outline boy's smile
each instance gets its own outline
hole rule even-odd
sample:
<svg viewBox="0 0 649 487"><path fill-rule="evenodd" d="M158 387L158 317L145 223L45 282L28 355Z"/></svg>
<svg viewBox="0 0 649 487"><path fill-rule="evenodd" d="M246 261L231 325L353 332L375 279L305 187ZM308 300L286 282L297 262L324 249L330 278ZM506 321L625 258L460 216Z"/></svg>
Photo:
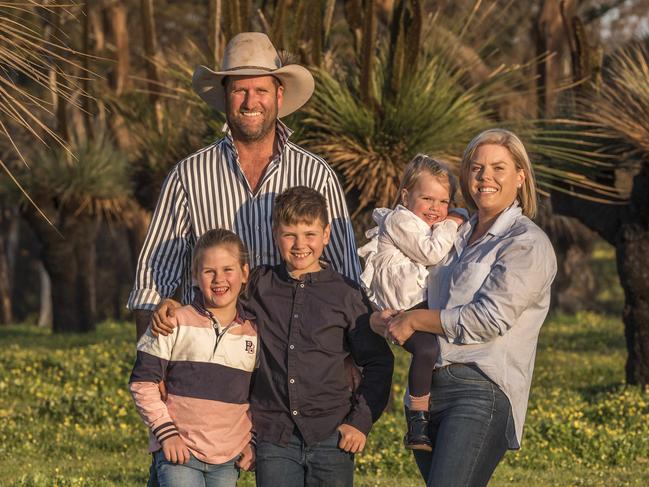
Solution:
<svg viewBox="0 0 649 487"><path fill-rule="evenodd" d="M284 224L280 223L275 230L275 239L281 255L290 274L295 278L300 278L303 274L320 271L321 267L319 262L325 246L329 243L330 231L330 224L325 225L319 219L310 223Z"/></svg>

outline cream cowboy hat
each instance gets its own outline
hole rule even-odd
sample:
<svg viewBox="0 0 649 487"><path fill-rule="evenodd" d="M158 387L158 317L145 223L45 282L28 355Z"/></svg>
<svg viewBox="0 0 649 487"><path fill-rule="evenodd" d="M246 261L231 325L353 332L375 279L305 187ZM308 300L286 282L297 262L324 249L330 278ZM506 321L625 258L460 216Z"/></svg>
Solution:
<svg viewBox="0 0 649 487"><path fill-rule="evenodd" d="M225 112L225 98L224 87L222 83L224 76L242 76L271 75L278 78L284 88L282 105L277 117L283 117L297 110L308 101L314 90L314 79L310 72L304 67L294 64L282 66L277 52L267 35L261 33L248 32L238 34L230 40L225 49L221 71L214 71L202 65L196 68L192 80L192 87L206 103L217 110Z"/></svg>

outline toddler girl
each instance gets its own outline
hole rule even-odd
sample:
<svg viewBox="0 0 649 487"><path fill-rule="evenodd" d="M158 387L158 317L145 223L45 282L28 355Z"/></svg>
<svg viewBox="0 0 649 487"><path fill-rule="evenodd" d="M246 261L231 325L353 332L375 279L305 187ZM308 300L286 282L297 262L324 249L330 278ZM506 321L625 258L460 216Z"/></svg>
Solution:
<svg viewBox="0 0 649 487"><path fill-rule="evenodd" d="M251 376L257 360L257 331L238 305L238 297L248 277L247 250L237 235L225 229L209 230L198 241L193 252L192 274L199 288L193 303L177 309L172 319L177 327L175 333L154 337L149 327L138 343L136 360L129 386L137 408L152 434L150 445L160 486L235 486L238 478L238 468L249 469L255 464L248 399ZM159 383L164 380L168 396L164 402L160 396Z"/></svg>
<svg viewBox="0 0 649 487"><path fill-rule="evenodd" d="M427 266L438 264L451 250L458 228L466 216L466 211L462 209L452 210L455 214L447 215L457 187L456 179L445 165L425 155L419 154L407 165L397 196L394 209L378 208L373 211L373 218L379 226L367 232L370 242L359 249L359 255L365 259L365 268L360 278L372 302L380 309L404 310L426 301ZM428 435L429 397L432 373L438 352L438 343L434 334L416 332L403 346L412 354L408 380L410 407L407 415L409 428L404 440L406 448L432 450Z"/></svg>

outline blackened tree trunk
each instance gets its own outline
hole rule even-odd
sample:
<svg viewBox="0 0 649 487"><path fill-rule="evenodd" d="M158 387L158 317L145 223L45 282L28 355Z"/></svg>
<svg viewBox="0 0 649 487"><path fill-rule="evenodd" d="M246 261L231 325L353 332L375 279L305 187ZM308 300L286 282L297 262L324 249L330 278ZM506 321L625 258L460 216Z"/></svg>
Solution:
<svg viewBox="0 0 649 487"><path fill-rule="evenodd" d="M623 314L628 355L626 370L627 383L649 385L649 167L645 162L639 174L634 177L634 183L629 205L625 213L627 217L623 219L618 231L616 248L618 271L625 296L625 304Z"/></svg>
<svg viewBox="0 0 649 487"><path fill-rule="evenodd" d="M639 172L634 178L630 199L627 205L608 205L571 197L561 193L553 193L552 197L554 209L558 212L575 217L615 247L619 277L625 296L623 317L628 355L626 366L626 379L629 384L649 385L649 163L645 162Z"/></svg>
<svg viewBox="0 0 649 487"><path fill-rule="evenodd" d="M58 221L61 234L31 209L27 209L25 217L42 244L42 261L51 279L53 309L52 314L53 321L52 328L55 333L95 331L96 326L95 243L98 230L98 219L84 215L76 216L71 215Z"/></svg>

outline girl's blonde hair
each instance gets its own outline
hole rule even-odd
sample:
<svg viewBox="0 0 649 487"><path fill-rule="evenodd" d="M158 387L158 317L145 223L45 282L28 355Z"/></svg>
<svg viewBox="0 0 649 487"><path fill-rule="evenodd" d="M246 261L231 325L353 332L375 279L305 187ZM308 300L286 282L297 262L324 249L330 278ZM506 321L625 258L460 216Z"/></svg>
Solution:
<svg viewBox="0 0 649 487"><path fill-rule="evenodd" d="M213 229L208 231L199 238L195 246L193 251L191 267L193 276L197 278L198 272L198 267L201 261L202 257L204 251L210 248L224 246L232 248L237 250L239 263L242 269L248 264L248 252L246 247L238 235L231 231L226 229L218 228L220 229Z"/></svg>
<svg viewBox="0 0 649 487"><path fill-rule="evenodd" d="M458 186L456 177L452 174L447 164L432 158L424 154L418 154L410 161L406 167L395 199L393 204L393 208L402 202L402 196L403 190L411 191L421 174L425 172L439 179L441 183L447 187L450 196L449 201L452 206Z"/></svg>
<svg viewBox="0 0 649 487"><path fill-rule="evenodd" d="M504 129L496 128L484 131L471 140L464 152L460 166L460 181L461 189L465 202L473 209L477 209L470 195L469 184L471 163L478 148L483 145L498 145L507 149L511 155L517 169L522 170L525 177L523 183L517 192L517 199L525 216L532 218L537 214L537 199L536 186L534 174L528 154L521 140L513 133Z"/></svg>

